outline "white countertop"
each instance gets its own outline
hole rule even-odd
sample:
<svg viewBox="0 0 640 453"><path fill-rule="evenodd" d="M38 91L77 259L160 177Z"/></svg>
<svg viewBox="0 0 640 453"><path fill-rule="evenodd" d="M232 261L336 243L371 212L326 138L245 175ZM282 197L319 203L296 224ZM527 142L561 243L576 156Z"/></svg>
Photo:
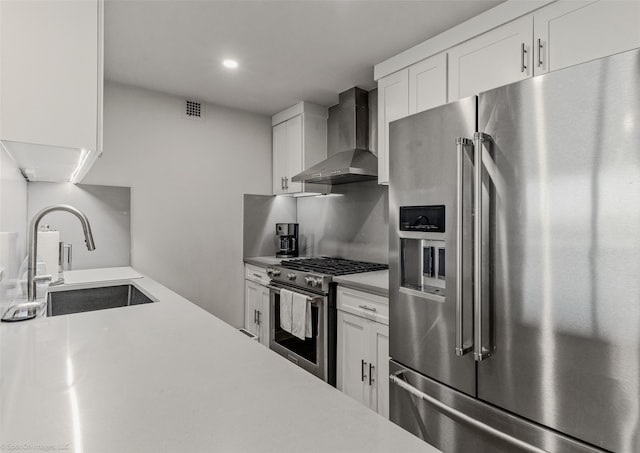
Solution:
<svg viewBox="0 0 640 453"><path fill-rule="evenodd" d="M250 264L263 267L274 265L278 265L284 258L277 258L274 256L265 256L263 257L248 257L244 258L244 262Z"/></svg>
<svg viewBox="0 0 640 453"><path fill-rule="evenodd" d="M160 301L155 303L11 323L0 323L1 354L0 435L2 450L41 451L60 450L92 453L109 452L283 452L438 452L430 446L298 367L151 279L141 276L134 283ZM115 273L136 272L130 269L103 270L96 275L67 273L67 280L87 287L87 277L110 281Z"/></svg>
<svg viewBox="0 0 640 453"><path fill-rule="evenodd" d="M377 294L388 297L389 279L389 271L386 270L355 274L351 274L334 277L333 281L341 285Z"/></svg>

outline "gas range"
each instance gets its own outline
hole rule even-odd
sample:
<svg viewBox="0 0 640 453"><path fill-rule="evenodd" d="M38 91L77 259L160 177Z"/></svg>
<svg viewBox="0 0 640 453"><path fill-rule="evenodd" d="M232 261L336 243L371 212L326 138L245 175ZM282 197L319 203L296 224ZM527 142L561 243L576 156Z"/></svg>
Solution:
<svg viewBox="0 0 640 453"><path fill-rule="evenodd" d="M278 266L267 267L267 273L273 281L279 282L317 292L328 293L332 282L332 277L336 276L383 270L388 269L388 265L384 264L357 261L340 258L321 257L317 258L311 258L288 260L284 260Z"/></svg>
<svg viewBox="0 0 640 453"><path fill-rule="evenodd" d="M276 352L332 385L336 386L337 329L337 285L333 280L334 276L367 272L387 269L388 265L335 258L321 257L313 258L286 260L275 266L268 267L267 272L271 279L270 286L270 348ZM301 295L307 298L311 318L312 332L304 340L291 334L281 321L281 316L291 316L290 311L285 308L292 305L294 296L299 299Z"/></svg>

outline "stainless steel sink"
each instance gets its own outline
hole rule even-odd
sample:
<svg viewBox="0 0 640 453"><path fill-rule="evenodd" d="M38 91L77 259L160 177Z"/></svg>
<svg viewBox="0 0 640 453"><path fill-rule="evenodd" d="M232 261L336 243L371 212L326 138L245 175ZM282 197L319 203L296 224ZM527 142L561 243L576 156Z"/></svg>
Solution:
<svg viewBox="0 0 640 453"><path fill-rule="evenodd" d="M83 289L75 289L51 291L48 294L47 299L46 316L52 316L64 315L76 313L151 303L156 301L147 296L132 284L125 284L123 285L98 287Z"/></svg>

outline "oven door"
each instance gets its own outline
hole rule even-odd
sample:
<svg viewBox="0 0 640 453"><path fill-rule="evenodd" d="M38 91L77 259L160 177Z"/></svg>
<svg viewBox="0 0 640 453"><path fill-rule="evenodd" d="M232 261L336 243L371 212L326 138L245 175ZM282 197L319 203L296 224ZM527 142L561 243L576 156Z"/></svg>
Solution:
<svg viewBox="0 0 640 453"><path fill-rule="evenodd" d="M303 290L299 288L272 281L269 286L270 290L270 349L276 352L299 366L322 379L328 382L327 367L327 307L328 297L323 294L319 294ZM281 328L280 317L280 289L287 289L296 293L302 294L312 299L311 307L312 313L312 337L301 340L290 333Z"/></svg>

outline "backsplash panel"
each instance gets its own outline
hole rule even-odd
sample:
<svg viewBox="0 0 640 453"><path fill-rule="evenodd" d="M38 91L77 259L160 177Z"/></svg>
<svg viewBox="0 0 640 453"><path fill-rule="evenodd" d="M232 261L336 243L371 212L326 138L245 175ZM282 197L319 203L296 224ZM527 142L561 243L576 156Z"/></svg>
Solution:
<svg viewBox="0 0 640 453"><path fill-rule="evenodd" d="M68 204L77 208L85 214L90 222L96 247L95 251L89 252L86 248L80 222L74 216L64 212L54 212L47 215L42 219L41 224L47 224L60 232L60 241L72 244L73 269L82 269L123 266L130 266L131 232L131 188L123 187L64 183L32 182L28 184L28 216L29 220L39 211L48 206L58 204Z"/></svg>
<svg viewBox="0 0 640 453"><path fill-rule="evenodd" d="M4 268L4 273L0 283L0 307L4 308L11 300L15 292L19 268L22 261L26 256L27 218L27 182L11 157L0 144L0 268Z"/></svg>
<svg viewBox="0 0 640 453"><path fill-rule="evenodd" d="M321 197L306 197L297 199L297 216L300 227L300 255L309 255L330 256L383 263L388 263L388 187L378 185L376 181L365 182L332 186L332 195Z"/></svg>
<svg viewBox="0 0 640 453"><path fill-rule="evenodd" d="M296 199L291 197L283 196L257 195L245 194L243 204L243 257L272 256L276 254L275 223L296 223Z"/></svg>

